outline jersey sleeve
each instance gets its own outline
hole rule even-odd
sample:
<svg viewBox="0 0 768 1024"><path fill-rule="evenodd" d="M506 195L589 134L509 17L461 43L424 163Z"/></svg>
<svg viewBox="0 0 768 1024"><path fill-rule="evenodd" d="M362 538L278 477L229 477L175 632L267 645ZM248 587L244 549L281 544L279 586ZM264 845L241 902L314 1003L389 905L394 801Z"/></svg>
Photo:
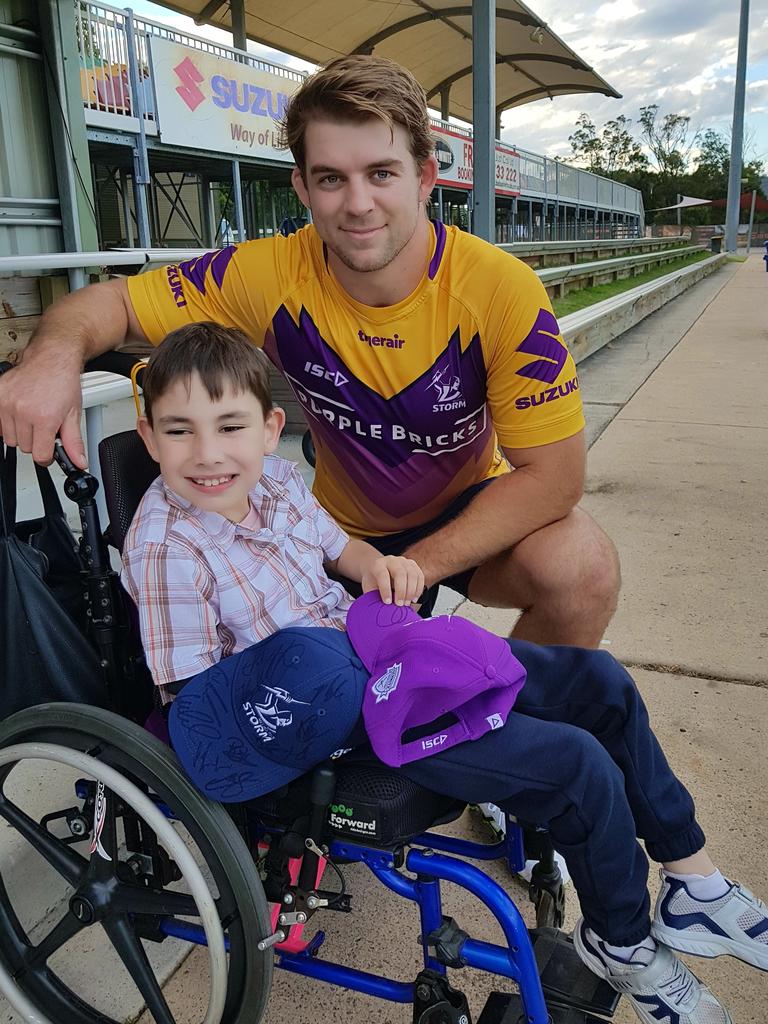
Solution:
<svg viewBox="0 0 768 1024"><path fill-rule="evenodd" d="M263 344L265 332L284 294L293 288L307 271L307 240L293 235L289 240L280 236L241 243L127 279L129 296L140 325L150 342L157 344L172 330L190 323L209 320L224 326L239 328L259 346Z"/></svg>
<svg viewBox="0 0 768 1024"><path fill-rule="evenodd" d="M547 293L538 277L531 268L516 260L511 273L505 275L504 293L495 304L489 334L491 349L488 364L488 399L495 428L501 445L507 448L522 448L540 446L571 437L583 429L585 424L575 363L562 336Z"/></svg>

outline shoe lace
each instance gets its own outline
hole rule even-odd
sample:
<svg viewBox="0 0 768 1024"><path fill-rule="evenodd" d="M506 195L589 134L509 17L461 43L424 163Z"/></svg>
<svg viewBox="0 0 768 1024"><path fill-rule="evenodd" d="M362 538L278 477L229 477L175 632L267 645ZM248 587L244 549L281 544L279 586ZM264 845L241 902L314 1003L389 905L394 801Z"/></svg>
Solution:
<svg viewBox="0 0 768 1024"><path fill-rule="evenodd" d="M671 977L660 982L658 987L661 992L677 1005L683 1004L689 997L697 983L695 977L681 961L675 960Z"/></svg>

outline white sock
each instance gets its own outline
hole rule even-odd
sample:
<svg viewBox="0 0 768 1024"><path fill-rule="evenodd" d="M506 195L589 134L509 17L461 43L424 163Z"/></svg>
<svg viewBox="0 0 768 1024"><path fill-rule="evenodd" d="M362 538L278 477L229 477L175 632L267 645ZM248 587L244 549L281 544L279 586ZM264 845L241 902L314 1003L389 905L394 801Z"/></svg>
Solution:
<svg viewBox="0 0 768 1024"><path fill-rule="evenodd" d="M650 964L654 957L658 948L657 943L650 935L640 943L629 946L619 946L610 944L603 940L591 929L586 928L588 935L595 947L603 953L608 953L612 959L604 961L613 973L642 969Z"/></svg>
<svg viewBox="0 0 768 1024"><path fill-rule="evenodd" d="M708 875L676 873L664 869L664 876L683 881L693 897L698 900L714 900L724 895L731 886L718 869Z"/></svg>

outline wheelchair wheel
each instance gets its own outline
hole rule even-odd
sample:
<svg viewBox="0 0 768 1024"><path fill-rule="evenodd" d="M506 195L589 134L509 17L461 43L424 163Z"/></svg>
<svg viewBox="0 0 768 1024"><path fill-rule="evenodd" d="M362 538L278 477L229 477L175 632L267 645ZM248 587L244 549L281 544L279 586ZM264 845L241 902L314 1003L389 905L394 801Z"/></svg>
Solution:
<svg viewBox="0 0 768 1024"><path fill-rule="evenodd" d="M0 985L24 1020L38 1024L118 1024L146 1008L156 1024L258 1024L266 1006L272 977L272 956L256 947L271 931L263 889L249 849L225 809L202 796L189 782L172 751L143 729L107 711L76 704L47 704L20 712L0 724L0 817L14 829L9 857L4 854L0 868ZM186 956L189 939L209 945L210 1002L192 1017L177 1017L161 985ZM41 802L50 813L40 815Z"/></svg>

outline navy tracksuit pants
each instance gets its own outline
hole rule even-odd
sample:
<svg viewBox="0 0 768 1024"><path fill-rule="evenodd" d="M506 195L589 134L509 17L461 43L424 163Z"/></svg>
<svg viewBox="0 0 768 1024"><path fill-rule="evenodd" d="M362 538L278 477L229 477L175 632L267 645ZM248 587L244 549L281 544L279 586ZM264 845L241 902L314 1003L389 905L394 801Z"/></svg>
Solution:
<svg viewBox="0 0 768 1024"><path fill-rule="evenodd" d="M473 803L489 801L523 820L548 826L554 847L563 855L570 871L587 925L606 941L619 946L640 942L649 932L648 862L636 838L643 838L649 856L656 861L678 860L703 848L705 836L696 821L693 802L686 789L674 775L650 727L646 708L631 676L606 652L563 646L540 646L510 639L511 650L527 669L527 680L503 728L420 761L403 766L402 772L424 787Z"/></svg>

